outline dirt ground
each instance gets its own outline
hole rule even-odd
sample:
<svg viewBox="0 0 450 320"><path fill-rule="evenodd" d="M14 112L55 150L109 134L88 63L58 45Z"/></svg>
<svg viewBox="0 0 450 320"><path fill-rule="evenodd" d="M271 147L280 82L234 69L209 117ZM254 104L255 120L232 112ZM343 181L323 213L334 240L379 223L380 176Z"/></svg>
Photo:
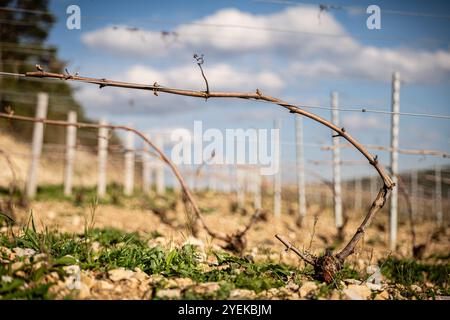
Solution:
<svg viewBox="0 0 450 320"><path fill-rule="evenodd" d="M282 252L283 245L274 238L275 233L283 235L300 248L307 248L311 251L317 253L332 245L335 241L336 230L331 210L325 208L322 212L318 207L311 206L308 210L310 214L306 217L302 228L296 227L296 217L285 214L278 221L268 209L267 217L268 221L257 222L247 234L248 250L262 250L269 249L275 252ZM136 231L142 234L148 234L156 231L176 243L183 243L188 235L188 231L185 225L186 217L182 202L178 203L175 210L171 209L167 210L166 215L172 222L172 227L162 222L160 217L151 210L140 208L131 199L129 204L118 206L98 204L95 208L95 226L100 228L110 227L132 232ZM69 202L37 201L30 204L30 209L18 211L17 216L21 222L25 222L31 209L38 224L38 228L48 227L63 232L82 233L85 226L85 221L89 220L93 210L91 206L79 207ZM412 247L409 223L401 222L399 227L397 252L393 253L388 249L388 218L382 213L374 219L359 246L354 258L359 256L367 258L371 256L375 260L391 254L404 258L411 257ZM252 211L249 205L247 214L230 212L231 201L223 201L223 195L217 195L211 192L207 192L197 197L201 208L207 208L208 213L203 214L207 224L214 230L230 234L243 228L250 218ZM430 238L437 229L435 222L420 222L416 229L417 244L428 243L427 254L448 254L450 250L449 228L447 227L443 236L437 241ZM345 229L345 240L349 240L361 222L363 217L361 212L360 217L351 217ZM198 237L206 243L223 244L218 240L212 240L210 236L202 230ZM296 260L295 255L283 255L281 259L287 259L291 256ZM160 201L165 202L161 197Z"/></svg>
<svg viewBox="0 0 450 320"><path fill-rule="evenodd" d="M185 215L182 202L167 211L167 218L173 222L171 226L163 222L154 211L140 207L136 198L131 198L118 206L97 204L93 215L93 206L77 206L69 201L35 201L30 204L29 210L19 210L16 217L19 225L26 224L31 209L39 230L47 228L65 232L82 234L86 224L93 216L96 228L114 228L146 235L156 232L161 235L150 242L170 248L178 247L186 243L198 243L205 252L211 249L218 250L224 243L213 239L202 231L197 240L189 235L184 223ZM252 257L255 262L269 259L274 262L298 266L304 265L292 252L285 252L283 245L273 237L277 233L283 235L298 247L318 255L336 243L334 238L335 230L333 218L330 210L319 212L319 208L309 207L309 213L302 228L296 226L294 216L284 215L278 220L268 213L268 221L257 222L247 234L248 245L243 255ZM80 270L81 284L75 299L145 299L152 298L152 293L147 289L154 285L164 286L157 292L157 298L168 299L180 298L183 291L188 289L197 294L206 294L219 288L219 283L196 283L188 278L180 278L166 279L157 275L149 275L138 269L131 270L119 269L109 271L107 278L101 273L91 270ZM354 269L363 273L380 260L391 255L401 258L411 258L412 254L411 240L408 225L400 223L398 251L392 252L388 249L387 220L385 216L380 215L375 220L358 246L356 251L348 260ZM206 210L204 216L208 225L215 230L230 233L242 229L251 214L230 213L231 202L223 200L223 196L207 192L197 196L200 206ZM323 286L313 281L304 281L301 287L292 282L281 288L267 290L257 294L251 290L233 289L228 298L263 299L301 299L310 297L313 292L319 292ZM371 297L377 299L403 299L398 290L384 283L374 289L368 284L362 284L355 280L347 279L343 284L344 290L336 290L326 299L365 299ZM421 223L417 231L417 243L428 243L425 258L435 255L447 256L450 251L449 228L442 231L438 239L431 239L436 227L432 222ZM68 278L60 279L51 290L61 297L70 294ZM361 220L354 217L348 222L344 244L356 229ZM50 274L48 281L53 277L59 279L57 274ZM338 243L336 248L341 249L344 243ZM211 269L210 265L204 264L207 270ZM164 203L164 199L160 198L157 202Z"/></svg>

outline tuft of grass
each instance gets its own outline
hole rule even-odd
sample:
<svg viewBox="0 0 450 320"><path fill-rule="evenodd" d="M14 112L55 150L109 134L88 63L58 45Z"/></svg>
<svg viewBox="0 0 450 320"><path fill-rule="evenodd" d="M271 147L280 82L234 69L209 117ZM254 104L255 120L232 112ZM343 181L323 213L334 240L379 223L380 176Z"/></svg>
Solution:
<svg viewBox="0 0 450 320"><path fill-rule="evenodd" d="M95 241L99 242L103 246L109 246L119 244L117 243L134 244L144 246L145 242L138 233L134 232L130 233L125 232L121 230L113 228L107 228L103 229L94 229L90 232L88 237L91 242Z"/></svg>
<svg viewBox="0 0 450 320"><path fill-rule="evenodd" d="M102 250L95 262L106 269L112 269L120 267L132 270L137 267L148 274L160 274L166 277L189 277L197 271L197 263L193 254L193 248L190 246L184 246L178 249L174 249L168 252L162 247L157 247L151 248L135 244L129 244L118 246L108 249Z"/></svg>
<svg viewBox="0 0 450 320"><path fill-rule="evenodd" d="M258 292L272 288L277 288L286 284L288 280L297 270L292 267L271 262L263 263L254 263L244 258L236 257L224 252L215 252L220 267L214 267L209 271L205 272L199 261L199 254L193 246L189 245L169 250L160 246L149 247L145 238L136 233L128 233L114 229L103 229L87 228L83 234L75 234L61 233L47 229L43 232L37 232L34 224L34 220L31 215L29 222L21 234L13 238L0 234L0 245L11 249L17 247L34 249L38 253L47 253L47 264L38 271L33 270L33 257L28 261L24 270L25 276L18 277L12 272L10 267L1 265L0 275L7 275L13 277L13 281L7 284L3 282L0 288L0 298L21 298L44 299L51 298L48 291L52 284L41 285L37 283L41 277L54 271L64 278L63 266L77 264L84 270L93 270L102 272L121 267L131 270L137 267L149 274L159 274L166 278L178 277L189 278L198 283L209 282L217 282L221 283L221 289L216 292L200 296L196 293L187 291L183 297L188 298L227 298L231 289L238 288L249 289ZM95 253L91 245L96 241L101 245Z"/></svg>
<svg viewBox="0 0 450 320"><path fill-rule="evenodd" d="M289 277L292 276L296 269L286 265L271 263L253 263L244 258L233 256L227 253L219 253L215 252L216 256L218 260L219 266L228 266L228 268L214 269L208 272L202 273L195 273L192 278L199 282L220 282L231 283L237 288L253 290L257 293L272 288L277 288L285 285Z"/></svg>
<svg viewBox="0 0 450 320"><path fill-rule="evenodd" d="M38 201L46 201L67 202L72 203L76 206L84 207L91 205L92 201L97 198L97 191L95 187L74 187L73 195L69 196L64 195L63 189L63 185L40 185L37 190L36 199ZM112 183L107 186L106 194L104 198L98 200L98 203L104 205L114 205L120 207L125 207L127 200L132 200L136 202L141 201L139 200L145 196L142 190L136 190L132 196L125 196L123 193L123 187L116 183ZM6 192L0 188L0 195ZM20 197L20 194L14 194L15 198Z"/></svg>
<svg viewBox="0 0 450 320"><path fill-rule="evenodd" d="M414 285L421 286L425 289L425 293L430 296L433 296L437 293L444 295L450 295L450 290L449 286L450 282L450 263L433 265L422 263L409 259L399 259L390 257L380 262L382 265L381 270L382 274L388 278L391 282L402 285L406 288L404 293L401 294L409 298L413 296L418 297L417 292L411 288ZM427 288L423 285L427 282L433 284L436 288Z"/></svg>
<svg viewBox="0 0 450 320"><path fill-rule="evenodd" d="M433 283L438 286L444 286L449 284L450 280L450 264L431 265L417 262L418 261L406 259L402 260L390 257L383 261L381 271L386 277L396 283L408 286L426 281Z"/></svg>

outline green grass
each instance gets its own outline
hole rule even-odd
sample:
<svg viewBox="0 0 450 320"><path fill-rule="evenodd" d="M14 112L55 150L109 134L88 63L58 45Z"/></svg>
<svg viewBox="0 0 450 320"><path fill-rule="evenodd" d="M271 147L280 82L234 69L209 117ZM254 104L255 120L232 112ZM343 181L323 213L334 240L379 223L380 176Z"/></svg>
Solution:
<svg viewBox="0 0 450 320"><path fill-rule="evenodd" d="M0 299L50 299L55 297L49 293L49 288L55 283L44 283L41 279L55 271L61 278L65 276L64 266L76 264L83 270L92 270L102 275L109 270L121 267L132 270L137 267L149 275L161 275L164 279L177 278L189 278L198 283L214 282L220 285L220 290L200 294L192 288L184 288L181 297L187 299L226 299L234 288L252 290L257 294L269 289L282 287L293 281L299 285L306 279L312 279L313 270L309 266L302 269L273 262L268 259L264 262L255 263L245 258L235 256L225 252L212 251L207 253L214 256L217 263L209 266L208 271L204 269L204 262L200 262L200 253L191 244L173 249L168 249L161 246L150 247L147 241L162 234L155 232L147 234L130 233L111 228L103 229L92 228L95 211L93 205L92 220L86 222L85 231L80 234L61 233L47 229L41 232L37 232L32 215L20 235L14 235L10 229L5 233L0 233L0 246L12 249L17 247L34 249L37 253L46 253L45 263L37 267L34 258L17 257L14 261L0 263L0 276L12 277L12 282L0 281ZM379 262L383 274L391 283L403 286L401 294L409 298L415 297L419 299L439 295L450 295L449 288L450 264L429 265L411 260L400 260L390 257ZM320 284L315 297L329 297L335 289L340 289L342 279L350 278L362 280L363 276L346 263L332 284ZM20 275L12 271L12 264L19 261L23 262ZM164 281L154 285L156 289L164 287ZM426 282L432 283L435 287L424 286ZM414 289L413 285L418 285L422 290ZM7 255L1 255L0 259L7 259Z"/></svg>
<svg viewBox="0 0 450 320"><path fill-rule="evenodd" d="M99 204L110 205L121 207L129 206L130 201L132 207L152 209L156 208L161 209L167 209L172 208L177 200L177 198L172 188L167 188L164 196L153 196L151 197L140 189L135 189L133 195L127 197L123 193L123 186L116 183L112 183L107 186L106 194L104 198L97 200L97 191L96 187L74 187L71 196L65 196L63 190L63 185L40 185L37 190L35 201L45 201L66 202L71 203L77 206L83 207L91 205L93 201L98 201ZM12 194L17 203L19 199L24 198L24 193L18 189ZM9 197L9 189L0 186L0 196ZM161 198L165 201L156 202L157 198Z"/></svg>
<svg viewBox="0 0 450 320"><path fill-rule="evenodd" d="M406 260L401 260L391 257L390 257L382 262L382 273L388 278L396 283L404 285L410 285L425 282L423 281L428 281L438 286L444 286L449 284L450 280L450 264L429 265L429 264L420 263L414 260L404 259Z"/></svg>
<svg viewBox="0 0 450 320"><path fill-rule="evenodd" d="M73 190L73 195L69 196L65 196L64 194L62 185L43 185L38 187L36 198L37 201L57 201L70 202L78 206L82 206L89 205L93 200L97 198L97 192L96 187L75 187ZM109 204L121 207L124 201L127 197L123 195L123 188L119 185L114 183L108 185L105 197L99 200L99 204Z"/></svg>
<svg viewBox="0 0 450 320"><path fill-rule="evenodd" d="M102 246L108 246L117 244L122 242L128 244L145 245L145 241L143 239L139 234L134 232L132 233L127 233L121 230L116 229L112 228L107 228L103 229L93 229L89 234L89 238L91 241L95 241L99 242ZM161 235L157 233L152 233L150 236L152 238Z"/></svg>
<svg viewBox="0 0 450 320"><path fill-rule="evenodd" d="M443 295L450 295L450 263L432 265L418 262L410 259L403 259L403 260L390 257L380 262L382 274L393 283L399 284L405 287L405 289L402 295L409 297L415 296L417 298L421 298L417 291L411 288L414 285L418 286L422 288L422 292L428 296ZM427 282L433 284L434 288L428 288L423 285Z"/></svg>
<svg viewBox="0 0 450 320"><path fill-rule="evenodd" d="M170 250L160 246L150 247L146 244L151 237L160 235L155 233L142 236L136 233L128 233L115 229L94 229L87 227L83 234L70 234L47 230L37 233L32 215L28 224L20 236L14 235L0 234L0 246L12 249L16 247L33 249L38 253L46 253L46 265L38 269L33 268L33 259L16 258L15 262L19 260L25 262L23 271L25 275L17 276L11 269L12 261L8 264L0 264L0 276L9 276L13 278L11 283L0 282L0 298L7 299L21 298L30 299L48 299L52 298L48 291L52 284L40 284L39 280L45 275L55 271L61 276L65 274L63 267L67 265L78 264L82 270L93 270L102 272L121 267L132 270L137 267L148 274L159 274L166 278L178 277L189 278L199 283L210 282L218 282L222 285L217 292L200 295L192 291L187 291L182 294L186 298L226 298L234 287L253 290L257 293L267 289L280 287L286 284L287 280L297 271L295 268L270 262L264 263L256 263L221 252L214 252L221 268L212 268L209 272L204 272L199 262L199 254L193 246L189 245ZM100 245L97 250L93 250L93 245L96 241Z"/></svg>
<svg viewBox="0 0 450 320"><path fill-rule="evenodd" d="M244 258L235 257L226 253L214 253L218 259L219 266L228 266L228 268L220 269L214 269L208 272L197 273L193 274L192 279L201 282L224 282L231 283L237 288L253 290L257 293L272 288L277 288L285 285L290 276L292 276L296 269L287 265L277 264L269 262L265 263L254 263L249 261Z"/></svg>

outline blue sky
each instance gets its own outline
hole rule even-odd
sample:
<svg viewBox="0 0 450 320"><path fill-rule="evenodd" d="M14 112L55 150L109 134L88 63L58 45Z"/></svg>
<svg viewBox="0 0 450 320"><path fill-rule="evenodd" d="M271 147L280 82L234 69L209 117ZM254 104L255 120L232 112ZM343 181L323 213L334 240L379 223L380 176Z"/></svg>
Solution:
<svg viewBox="0 0 450 320"><path fill-rule="evenodd" d="M329 1L340 8L326 10L319 15L319 1L273 3L249 0L235 1L51 1L51 9L59 19L48 42L59 47L60 56L68 62L70 71L89 76L165 85L203 90L203 81L192 58L193 53L204 53L205 59L204 68L212 89L254 91L257 87L264 92L297 104L330 106L330 91L339 92L340 107L363 108L390 110L390 82L392 71L399 70L402 78L401 97L401 111L450 115L450 4L445 1ZM132 124L142 130L155 130L182 127L191 129L195 120L204 120L204 127L227 128L271 128L276 117L282 120L282 154L285 165L294 161L294 118L284 110L270 105L234 100L205 101L188 98L165 96L154 97L152 93L110 88L99 89L94 86L76 84L77 97L92 118L106 117L112 122ZM400 116L400 147L435 149L450 152L449 120ZM341 122L360 142L389 146L390 115L340 112ZM305 143L331 144L330 131L309 120L305 120ZM450 163L447 159L400 155L400 170ZM354 7L365 9L371 3L381 7L381 30L369 30L366 26L367 13L354 11ZM66 7L76 3L81 9L81 30L67 30L66 25ZM305 149L307 159L322 160L332 159L330 153L308 145ZM344 178L373 173L366 165L355 168L343 167ZM343 160L362 159L356 151L343 149ZM330 111L311 109L315 113L329 119ZM388 164L389 154L377 151L382 162ZM323 166L323 173L329 176L331 169ZM433 14L426 17L407 12ZM169 36L162 36L161 31L169 32Z"/></svg>

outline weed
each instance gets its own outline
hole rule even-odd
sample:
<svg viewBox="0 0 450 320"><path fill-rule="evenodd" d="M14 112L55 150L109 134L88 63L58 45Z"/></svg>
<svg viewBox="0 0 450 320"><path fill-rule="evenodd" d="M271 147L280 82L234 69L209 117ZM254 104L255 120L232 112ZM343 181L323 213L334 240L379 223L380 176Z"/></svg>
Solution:
<svg viewBox="0 0 450 320"><path fill-rule="evenodd" d="M2 234L0 238L0 244L5 247L12 248L17 247L34 249L38 252L45 252L48 256L48 266L38 271L31 269L33 258L23 271L27 274L25 279L17 278L9 268L2 267L0 274L14 277L12 283L2 283L0 295L4 298L51 298L47 291L52 284L38 285L38 280L44 275L56 270L59 275L64 276L63 266L77 264L83 269L105 271L121 267L131 270L137 267L149 274L160 274L166 278L177 277L190 278L198 283L209 282L221 282L220 290L202 297L195 293L187 291L184 295L185 298L226 298L231 290L235 288L251 289L257 292L285 285L287 281L297 270L289 266L272 263L254 263L246 259L233 256L223 252L214 252L221 268L215 268L207 272L202 271L198 261L198 253L192 245L185 245L179 248L168 250L160 246L152 247L147 247L147 241L136 233L127 233L114 229L89 229L80 235L64 233L58 233L47 229L41 233L36 231L34 220L31 214L30 219L22 234L14 239ZM93 252L91 245L94 241L100 244L99 252ZM34 286L28 285L37 282Z"/></svg>
<svg viewBox="0 0 450 320"><path fill-rule="evenodd" d="M48 290L55 283L42 281L43 277L55 271L62 279L65 275L64 266L77 264L84 270L91 270L104 274L109 270L122 267L129 270L139 268L149 275L157 274L166 278L190 278L196 283L214 282L220 285L220 290L199 294L193 287L184 289L181 297L185 299L227 299L233 289L247 289L259 293L268 289L282 287L291 282L300 285L303 279L312 278L313 269L309 266L300 269L292 266L267 261L258 263L220 251L210 251L217 259L217 265L210 266L208 271L204 271L204 263L199 258L199 254L193 246L187 245L169 250L161 246L151 247L147 245L148 238L161 235L157 233L142 236L137 233L129 233L115 229L94 229L92 212L91 219L87 221L84 233L80 234L61 233L45 229L41 232L37 231L32 213L20 234L13 237L5 233L0 234L0 246L12 249L17 247L34 249L37 253L46 253L45 263L36 269L34 258L18 257L13 261L0 264L0 276L6 276L7 281L0 281L0 297L6 299L50 299L55 297ZM400 260L389 257L385 260L380 262L382 273L391 281L403 286L402 295L411 298L433 297L437 295L449 294L448 289L450 265L425 265L412 260ZM342 280L350 278L361 279L361 274L346 263L338 273L333 283L320 286L315 297L329 297L335 289L341 289ZM432 282L437 288L421 288L420 292L412 285ZM20 275L10 266L17 261L23 262ZM100 244L94 251L92 247L94 243ZM9 259L4 254L1 259ZM154 286L163 286L163 282Z"/></svg>
<svg viewBox="0 0 450 320"><path fill-rule="evenodd" d="M416 262L418 261L408 259L402 260L390 257L382 262L381 272L385 276L392 282L403 286L405 289L403 293L406 297L417 296L417 290L414 290L413 285L421 285L427 282L431 283L437 288L426 288L427 295L434 295L436 290L441 294L448 295L450 294L450 290L449 286L450 280L450 264L444 264L432 265Z"/></svg>

